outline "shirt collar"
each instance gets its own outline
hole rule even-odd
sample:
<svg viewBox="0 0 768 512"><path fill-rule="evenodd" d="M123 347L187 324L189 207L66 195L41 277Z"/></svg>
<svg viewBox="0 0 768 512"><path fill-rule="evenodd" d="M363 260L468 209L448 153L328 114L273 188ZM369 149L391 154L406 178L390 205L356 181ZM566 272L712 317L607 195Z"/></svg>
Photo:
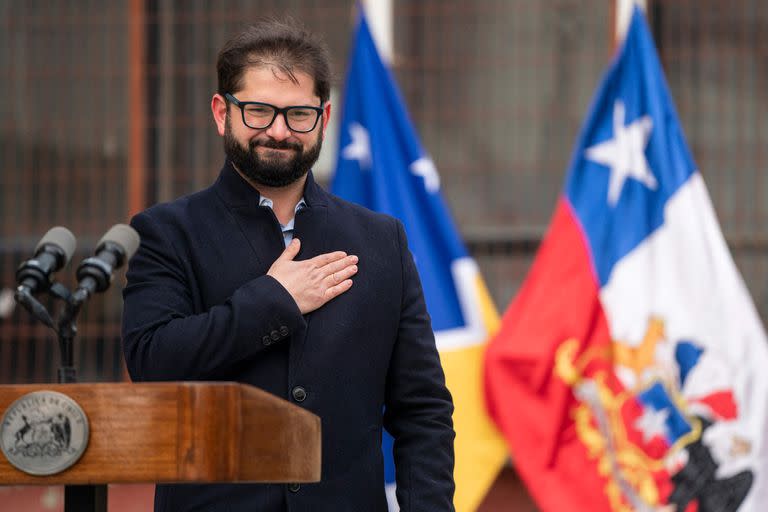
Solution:
<svg viewBox="0 0 768 512"><path fill-rule="evenodd" d="M284 230L289 229L293 229L294 224L295 220L295 214L301 209L307 206L307 205L305 200L303 196L296 205L294 209L294 215L287 224L281 226ZM258 205L268 207L273 210L273 202L271 199L264 196L260 196L260 204Z"/></svg>
<svg viewBox="0 0 768 512"><path fill-rule="evenodd" d="M266 206L272 209L274 204L270 198L264 196L260 196L260 201L259 206ZM302 208L306 207L306 202L304 198L305 197L301 197L299 201L296 205L294 209L294 213L298 212Z"/></svg>

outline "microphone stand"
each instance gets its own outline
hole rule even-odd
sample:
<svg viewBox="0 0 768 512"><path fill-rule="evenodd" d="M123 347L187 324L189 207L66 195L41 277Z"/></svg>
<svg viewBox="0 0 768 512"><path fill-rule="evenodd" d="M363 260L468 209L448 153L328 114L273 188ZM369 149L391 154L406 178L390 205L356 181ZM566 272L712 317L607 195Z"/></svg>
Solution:
<svg viewBox="0 0 768 512"><path fill-rule="evenodd" d="M64 307L56 327L52 324L51 317L46 308L27 291L20 286L16 294L16 300L32 313L35 317L47 325L57 333L58 341L61 357L60 366L58 370L58 383L63 384L77 383L77 371L74 365L74 339L77 333L76 319L82 307L91 294L79 287L73 294L63 285L57 282L49 287L48 292L51 296L64 302ZM107 512L107 485L64 485L64 512Z"/></svg>
<svg viewBox="0 0 768 512"><path fill-rule="evenodd" d="M65 306L57 325L56 329L61 359L58 371L58 383L73 383L77 382L77 373L74 363L74 338L77 333L76 318L79 313L81 305L76 305L72 303L72 295L68 289L56 282L50 289L49 293L53 296L64 301Z"/></svg>

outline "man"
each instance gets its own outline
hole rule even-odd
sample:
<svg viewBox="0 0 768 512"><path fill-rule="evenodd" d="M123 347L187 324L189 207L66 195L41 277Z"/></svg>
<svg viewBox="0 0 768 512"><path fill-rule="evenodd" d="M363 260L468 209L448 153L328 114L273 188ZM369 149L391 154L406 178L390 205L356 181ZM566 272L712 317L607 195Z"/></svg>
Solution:
<svg viewBox="0 0 768 512"><path fill-rule="evenodd" d="M317 484L158 485L154 507L160 511L386 511L381 444L382 426L394 436L398 500L402 511L453 511L453 454L452 401L446 388L417 272L400 222L329 195L315 183L310 170L318 156L330 115L330 69L326 49L309 33L288 24L265 20L227 42L218 57L218 89L210 105L227 157L217 181L210 188L167 204L152 207L131 220L143 242L130 264L124 294L123 337L126 362L133 380L234 380L256 386L316 413L322 420L322 478Z"/></svg>

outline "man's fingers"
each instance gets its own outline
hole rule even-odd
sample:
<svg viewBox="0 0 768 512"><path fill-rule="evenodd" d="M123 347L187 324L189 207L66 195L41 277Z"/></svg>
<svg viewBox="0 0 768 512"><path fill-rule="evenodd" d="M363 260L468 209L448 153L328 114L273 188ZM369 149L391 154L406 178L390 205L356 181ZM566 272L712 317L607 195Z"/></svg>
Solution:
<svg viewBox="0 0 768 512"><path fill-rule="evenodd" d="M331 273L326 279L330 279L331 285L336 285L349 278L353 276L357 272L358 268L356 265L350 265Z"/></svg>
<svg viewBox="0 0 768 512"><path fill-rule="evenodd" d="M299 239L294 239L286 248L271 267L268 273L283 285L296 302L301 312L305 314L323 306L327 302L350 289L352 282L351 278L358 272L358 257L354 255L349 256L343 251L338 251L322 254L303 261L294 261L300 249Z"/></svg>
<svg viewBox="0 0 768 512"><path fill-rule="evenodd" d="M314 267L321 268L335 261L340 260L346 257L348 253L341 251L336 251L334 252L322 254L308 260Z"/></svg>
<svg viewBox="0 0 768 512"><path fill-rule="evenodd" d="M320 269L323 275L326 277L356 264L358 261L358 256L352 255L331 262L324 266ZM337 283L339 282L344 279L340 279L335 282Z"/></svg>
<svg viewBox="0 0 768 512"><path fill-rule="evenodd" d="M324 293L325 303L340 295L350 289L353 283L351 279L347 279L334 286L329 287Z"/></svg>
<svg viewBox="0 0 768 512"><path fill-rule="evenodd" d="M288 245L278 258L278 260L285 260L289 261L294 259L298 253L300 249L300 242L298 238L294 238Z"/></svg>

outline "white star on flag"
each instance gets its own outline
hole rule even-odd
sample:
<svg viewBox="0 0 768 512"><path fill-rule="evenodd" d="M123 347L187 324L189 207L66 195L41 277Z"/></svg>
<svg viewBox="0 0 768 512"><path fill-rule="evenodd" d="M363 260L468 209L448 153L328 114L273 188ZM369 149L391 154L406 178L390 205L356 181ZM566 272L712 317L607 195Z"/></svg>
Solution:
<svg viewBox="0 0 768 512"><path fill-rule="evenodd" d="M440 182L440 178L435 165L429 157L421 157L410 165L411 172L415 175L423 177L426 190L431 193L435 193L439 190Z"/></svg>
<svg viewBox="0 0 768 512"><path fill-rule="evenodd" d="M652 118L646 115L625 126L625 104L618 99L614 104L613 121L613 130L614 138L597 144L585 150L586 158L603 165L610 167L611 171L609 182L608 199L608 204L613 206L617 204L624 182L628 177L639 181L651 189L656 189L658 184L648 165L644 152L652 130L653 124Z"/></svg>
<svg viewBox="0 0 768 512"><path fill-rule="evenodd" d="M358 160L361 169L370 169L372 162L370 147L370 138L367 130L360 124L356 122L352 122L349 129L352 140L350 144L345 147L342 151L342 158L353 160Z"/></svg>
<svg viewBox="0 0 768 512"><path fill-rule="evenodd" d="M634 425L643 435L643 441L647 442L657 436L667 437L667 429L666 422L671 412L666 408L658 410L651 407L644 408L644 409L642 416L635 421Z"/></svg>

